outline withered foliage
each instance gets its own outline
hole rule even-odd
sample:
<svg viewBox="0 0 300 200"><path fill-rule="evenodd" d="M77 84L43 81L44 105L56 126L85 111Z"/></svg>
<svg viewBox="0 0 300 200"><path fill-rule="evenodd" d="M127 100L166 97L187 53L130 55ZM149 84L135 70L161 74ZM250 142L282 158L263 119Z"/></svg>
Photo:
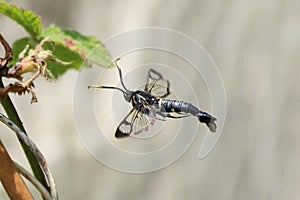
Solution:
<svg viewBox="0 0 300 200"><path fill-rule="evenodd" d="M33 90L34 86L33 81L41 74L45 79L49 81L54 78L50 71L47 68L47 62L54 62L65 65L70 64L70 63L62 61L53 57L52 51L43 49L44 42L51 42L51 39L48 37L44 38L34 49L29 49L28 44L24 49L18 56L18 61L9 67L9 63L12 59L12 52L11 48L8 43L3 37L0 32L0 41L5 51L5 57L0 59L0 78L4 77L17 79L16 83L11 83L6 86L0 90L0 99L5 98L9 93L13 93L21 95L28 93L32 94L31 103L37 102L36 96ZM24 81L23 80L23 75L30 72L33 73L31 77Z"/></svg>

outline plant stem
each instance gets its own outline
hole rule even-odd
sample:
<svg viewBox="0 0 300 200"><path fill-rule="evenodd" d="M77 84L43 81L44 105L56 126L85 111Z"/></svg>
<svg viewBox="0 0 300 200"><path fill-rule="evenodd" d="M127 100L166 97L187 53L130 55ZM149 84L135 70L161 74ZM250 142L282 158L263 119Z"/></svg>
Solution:
<svg viewBox="0 0 300 200"><path fill-rule="evenodd" d="M15 200L33 200L33 198L31 194L19 173L17 171L16 167L15 167L13 162L10 157L0 139L0 179L10 199Z"/></svg>
<svg viewBox="0 0 300 200"><path fill-rule="evenodd" d="M45 177L41 168L40 167L36 158L33 154L23 142L19 140L22 147L30 165L34 175L44 186L49 192L49 188L47 185L47 183ZM27 134L24 127L12 102L9 96L7 96L7 97L1 100L1 104L5 111L9 119L13 122L27 135ZM1 78L0 81L0 89L4 88L3 82Z"/></svg>

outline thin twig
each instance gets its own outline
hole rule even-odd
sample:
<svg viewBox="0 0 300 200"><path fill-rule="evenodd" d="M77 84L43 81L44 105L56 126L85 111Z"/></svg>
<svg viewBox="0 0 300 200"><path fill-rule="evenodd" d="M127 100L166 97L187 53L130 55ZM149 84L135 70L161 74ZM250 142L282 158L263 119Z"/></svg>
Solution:
<svg viewBox="0 0 300 200"><path fill-rule="evenodd" d="M1 68L2 67L3 67L7 65L10 60L11 62L12 58L12 51L9 44L7 42L3 37L1 33L0 34L0 41L3 46L5 50L5 56L4 58L0 58L1 63L0 61Z"/></svg>
<svg viewBox="0 0 300 200"><path fill-rule="evenodd" d="M43 155L31 139L17 126L10 120L7 117L0 113L0 121L2 122L15 132L17 136L29 149L35 156L46 177L47 183L50 189L50 192L52 199L57 199L57 194L53 176L52 175L47 165L46 159L45 159Z"/></svg>

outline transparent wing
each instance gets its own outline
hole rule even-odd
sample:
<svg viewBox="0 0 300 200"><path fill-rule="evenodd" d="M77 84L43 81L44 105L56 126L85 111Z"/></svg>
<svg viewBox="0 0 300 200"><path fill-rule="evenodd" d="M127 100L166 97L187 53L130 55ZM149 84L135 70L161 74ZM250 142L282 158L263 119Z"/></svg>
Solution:
<svg viewBox="0 0 300 200"><path fill-rule="evenodd" d="M121 138L130 136L132 134L137 134L146 131L151 128L155 121L155 112L150 106L140 103L142 104L137 104L127 115L122 121L118 127L115 133L115 137L117 138Z"/></svg>
<svg viewBox="0 0 300 200"><path fill-rule="evenodd" d="M153 69L148 70L148 74L145 87L144 86L144 91L148 91L149 92L153 95L159 98L163 98L167 97L170 93L169 88L170 88L170 84L168 80L165 80L161 74Z"/></svg>

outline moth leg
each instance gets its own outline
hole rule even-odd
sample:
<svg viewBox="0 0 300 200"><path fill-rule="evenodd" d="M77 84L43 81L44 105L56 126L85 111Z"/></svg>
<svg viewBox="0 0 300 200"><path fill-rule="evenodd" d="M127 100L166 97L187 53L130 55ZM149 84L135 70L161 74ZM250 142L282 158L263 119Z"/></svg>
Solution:
<svg viewBox="0 0 300 200"><path fill-rule="evenodd" d="M176 116L169 114L171 113L167 113L167 117L170 118L177 119L186 117L190 116L190 114L186 114L176 113L177 114L180 116Z"/></svg>

